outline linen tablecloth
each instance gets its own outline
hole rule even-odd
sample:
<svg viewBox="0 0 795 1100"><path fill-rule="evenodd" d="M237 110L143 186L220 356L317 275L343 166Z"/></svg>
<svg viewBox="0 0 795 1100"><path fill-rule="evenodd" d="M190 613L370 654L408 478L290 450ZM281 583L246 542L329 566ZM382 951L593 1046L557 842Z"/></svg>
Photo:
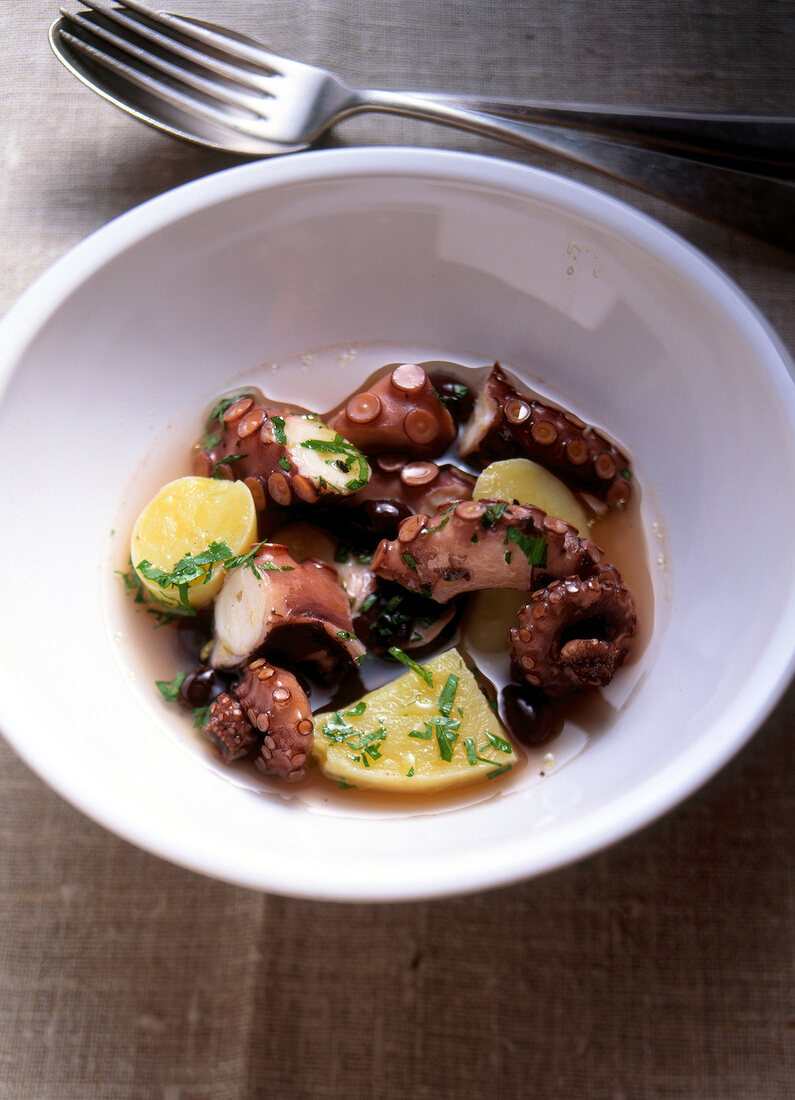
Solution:
<svg viewBox="0 0 795 1100"><path fill-rule="evenodd" d="M48 790L0 740L0 1098L59 1100L322 1098L485 1097L776 1100L794 1095L792 752L795 694L791 689L748 747L694 798L640 834L567 870L484 895L413 904L343 905L279 898L221 884L166 863L106 833ZM795 11L791 2L571 0L270 0L266 2L183 0L179 12L232 24L300 59L328 65L356 85L704 109L795 111L792 64ZM4 311L41 271L89 232L155 193L234 163L230 158L182 145L133 122L84 89L51 57L46 30L58 13L56 0L7 0L3 7L0 311ZM557 170L616 195L678 231L729 272L795 350L794 257L732 233L594 173L427 124L368 115L340 126L330 145L401 144L468 149ZM745 530L738 539L738 588L753 599L754 540ZM742 515L754 512L749 500L737 502Z"/></svg>

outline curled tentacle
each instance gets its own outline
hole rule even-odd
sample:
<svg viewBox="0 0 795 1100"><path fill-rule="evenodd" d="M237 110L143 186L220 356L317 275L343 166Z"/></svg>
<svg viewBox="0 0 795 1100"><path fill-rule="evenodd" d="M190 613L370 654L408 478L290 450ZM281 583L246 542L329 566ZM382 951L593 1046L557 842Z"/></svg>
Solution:
<svg viewBox="0 0 795 1100"><path fill-rule="evenodd" d="M635 629L636 617L633 597L623 585L615 567L605 567L588 578L573 576L554 581L545 588L533 592L529 603L519 610L519 624L509 631L513 667L518 677L556 697L585 686L605 686L626 658Z"/></svg>
<svg viewBox="0 0 795 1100"><path fill-rule="evenodd" d="M532 506L485 500L456 502L432 517L420 514L408 518L401 524L397 539L380 542L371 565L376 574L443 603L464 592L493 588L532 589L539 577L561 577L591 573L601 560L601 551L593 542L579 537L573 526Z"/></svg>
<svg viewBox="0 0 795 1100"><path fill-rule="evenodd" d="M281 507L311 505L349 495L366 484L369 477L369 466L360 451L314 415L272 411L245 395L236 401L221 414L222 437L213 440L213 446L196 454L193 463L194 472L199 476L215 476L244 481L250 490L257 508L261 510L270 504Z"/></svg>
<svg viewBox="0 0 795 1100"><path fill-rule="evenodd" d="M331 421L331 426L367 454L390 452L405 452L416 458L432 458L443 453L456 434L454 421L436 393L423 368L416 364L400 364L370 388L351 396L343 408Z"/></svg>
<svg viewBox="0 0 795 1100"><path fill-rule="evenodd" d="M235 690L237 698L252 727L261 733L261 745L256 764L264 773L279 776L290 781L299 780L305 773L304 766L311 749L314 729L310 704L305 693L296 679L291 673L260 658L249 664Z"/></svg>
<svg viewBox="0 0 795 1100"><path fill-rule="evenodd" d="M256 765L265 773L293 781L300 779L305 773L304 766L311 750L314 729L310 704L295 676L283 669L276 667L259 657L248 665L237 684L227 693L222 693L212 703L204 731L226 763L256 754Z"/></svg>
<svg viewBox="0 0 795 1100"><path fill-rule="evenodd" d="M211 666L218 668L236 667L266 645L290 653L298 661L311 661L326 673L341 657L357 663L363 658L364 648L355 636L348 598L340 585L335 567L312 557L300 563L294 560L283 545L265 543L247 563L229 571L214 604L214 644L211 656Z"/></svg>
<svg viewBox="0 0 795 1100"><path fill-rule="evenodd" d="M212 743L225 763L252 755L258 747L261 737L253 727L244 714L240 704L233 694L223 692L211 703L209 719L204 727L204 733Z"/></svg>
<svg viewBox="0 0 795 1100"><path fill-rule="evenodd" d="M473 413L464 430L460 443L460 455L485 466L492 461L516 457L527 457L547 467L573 488L587 492L611 505L622 505L630 498L630 459L596 430L569 413L521 394L511 386L499 365L495 364L476 403Z"/></svg>

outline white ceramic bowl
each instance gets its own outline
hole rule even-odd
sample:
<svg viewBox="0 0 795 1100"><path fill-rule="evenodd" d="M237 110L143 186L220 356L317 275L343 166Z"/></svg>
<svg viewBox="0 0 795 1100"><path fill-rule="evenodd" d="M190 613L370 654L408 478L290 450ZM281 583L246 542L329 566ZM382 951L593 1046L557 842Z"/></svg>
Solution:
<svg viewBox="0 0 795 1100"><path fill-rule="evenodd" d="M785 351L752 305L713 264L664 228L604 195L559 177L497 160L445 152L377 149L317 152L239 167L179 188L121 217L75 248L29 290L2 327L0 429L4 445L0 537L5 573L0 651L0 727L25 761L62 795L114 832L170 860L234 883L293 895L345 900L418 898L493 887L560 867L636 830L695 790L747 741L790 681L795 643L795 512L795 402ZM569 737L542 779L536 766L486 800L433 814L349 809L337 799L274 798L222 773L183 717L160 701L151 680L168 672L169 645L132 615L113 570L124 563L130 518L160 484L183 470L200 412L219 391L257 378L268 393L328 409L371 370L387 346L481 365L497 359L524 373L528 383L605 427L630 449L643 491L643 520L655 593L654 631L643 659L615 697L604 728Z"/></svg>

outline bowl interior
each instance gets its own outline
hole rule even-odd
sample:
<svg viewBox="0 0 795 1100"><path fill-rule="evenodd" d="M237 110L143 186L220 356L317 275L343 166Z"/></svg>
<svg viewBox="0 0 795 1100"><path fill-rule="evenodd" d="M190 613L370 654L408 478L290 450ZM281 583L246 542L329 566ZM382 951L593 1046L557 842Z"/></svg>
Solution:
<svg viewBox="0 0 795 1100"><path fill-rule="evenodd" d="M792 672L795 415L785 355L752 306L711 264L662 228L594 191L520 166L457 154L384 149L318 153L230 170L163 196L108 226L55 266L6 319L5 387L0 415L7 456L0 506L14 520L0 532L0 544L15 573L6 591L0 674L2 729L24 758L66 797L111 829L161 855L229 881L287 893L341 899L418 897L491 886L557 867L639 827L696 788L744 743L782 690ZM335 796L281 798L220 770L184 721L160 702L151 681L171 675L169 646L131 613L115 571L125 567L131 519L159 485L185 471L202 414L218 393L249 381L273 396L329 410L383 362L446 358L477 368L498 359L542 393L609 431L631 453L643 494L640 517L654 592L653 626L643 658L607 694L599 717L572 729L545 770L535 760L498 793L447 809L351 807ZM748 592L749 513L775 526Z"/></svg>

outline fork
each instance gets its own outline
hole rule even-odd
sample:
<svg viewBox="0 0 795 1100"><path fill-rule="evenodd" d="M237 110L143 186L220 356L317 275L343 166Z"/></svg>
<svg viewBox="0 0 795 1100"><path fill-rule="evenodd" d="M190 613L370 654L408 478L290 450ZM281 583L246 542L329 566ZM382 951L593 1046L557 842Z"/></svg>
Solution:
<svg viewBox="0 0 795 1100"><path fill-rule="evenodd" d="M256 156L294 152L309 146L338 121L364 111L383 111L445 124L528 148L549 151L645 189L679 205L787 248L795 249L795 185L774 177L794 157L793 119L749 116L634 114L603 108L564 108L510 101L352 89L327 70L285 58L234 32L199 21L153 10L138 0L124 0L114 8L99 0L82 0L94 14L61 12L63 18L51 29L51 41L59 57L85 82L137 117L189 139ZM698 160L631 145L623 145L548 124L560 116L567 125L604 133L617 126L625 140L664 144L676 141ZM91 70L79 69L56 47L56 38L89 63ZM98 82L97 71L117 79L111 90ZM750 158L733 161L744 169L728 168L727 155ZM145 93L142 102L130 96L130 85ZM746 169L756 166L762 175Z"/></svg>

